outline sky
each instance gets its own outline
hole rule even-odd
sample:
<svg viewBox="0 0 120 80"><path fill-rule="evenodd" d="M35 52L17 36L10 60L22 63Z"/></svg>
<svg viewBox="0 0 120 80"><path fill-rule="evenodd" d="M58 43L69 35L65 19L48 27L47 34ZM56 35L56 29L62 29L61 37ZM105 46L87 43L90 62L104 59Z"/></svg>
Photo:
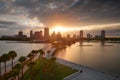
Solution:
<svg viewBox="0 0 120 80"><path fill-rule="evenodd" d="M120 36L120 0L0 0L0 36L3 35L12 35L17 34L18 31L22 29L25 34L29 34L29 30L39 30L45 28L43 27L48 27L54 30L53 28L57 26L61 26L65 33L71 33L78 34L79 29L80 30L84 30L86 33L99 34L100 30L104 29L105 30L106 30L108 36Z"/></svg>

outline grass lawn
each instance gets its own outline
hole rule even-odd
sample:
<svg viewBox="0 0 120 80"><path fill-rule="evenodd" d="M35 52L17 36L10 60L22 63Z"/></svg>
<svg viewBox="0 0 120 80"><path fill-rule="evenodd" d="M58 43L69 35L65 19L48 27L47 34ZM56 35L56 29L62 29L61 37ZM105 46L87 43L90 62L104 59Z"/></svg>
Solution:
<svg viewBox="0 0 120 80"><path fill-rule="evenodd" d="M63 80L63 78L67 76L76 72L78 71L76 70L71 70L73 69L69 67L58 63L52 61L48 59L43 58L39 58L36 62L36 63L33 68L28 69L24 75L23 79L21 80Z"/></svg>

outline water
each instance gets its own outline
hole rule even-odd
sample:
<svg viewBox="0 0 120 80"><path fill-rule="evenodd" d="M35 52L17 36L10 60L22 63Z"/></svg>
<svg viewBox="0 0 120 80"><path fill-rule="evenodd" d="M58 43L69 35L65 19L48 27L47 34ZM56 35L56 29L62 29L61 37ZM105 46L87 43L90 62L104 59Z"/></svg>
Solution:
<svg viewBox="0 0 120 80"><path fill-rule="evenodd" d="M83 45L92 45L94 46L78 46L81 44L77 43L76 43L70 46L66 46L68 47L65 49L63 49L55 53L55 57L56 56L63 59L68 60L72 62L76 62L75 63L90 67L94 68L94 69L108 73L115 74L119 74L120 76L120 44L108 43L105 44L108 45L114 45L112 46L101 46L101 43L89 42L90 43L86 42L85 41ZM15 50L17 52L17 56L16 60L21 56L26 56L30 51L34 49L38 49L42 48L46 46L48 46L48 44L43 44L27 43L6 43L6 41L0 41L0 55L5 54L3 53L8 53L8 51L13 50ZM7 64L9 63L11 62L7 62Z"/></svg>
<svg viewBox="0 0 120 80"><path fill-rule="evenodd" d="M90 42L88 43L89 42L84 42L84 44L82 45L92 45L94 46L80 46L80 43L77 43L67 47L66 49L62 49L62 50L56 52L55 55L56 56L60 58L62 58L66 60L71 61L75 63L90 67L91 67L99 71L100 71L111 74L115 74L120 75L120 44L108 43L105 44L108 45L114 45L112 46L101 46L101 43Z"/></svg>
<svg viewBox="0 0 120 80"><path fill-rule="evenodd" d="M34 49L34 50L37 50L45 47L48 46L48 44L35 44L35 43L14 43L14 41L12 43L5 43L9 41L0 41L0 56L5 53L8 53L10 51L13 50L17 52L17 56L14 61L17 61L21 56L27 56ZM9 67L7 67L7 70L10 70L11 69L11 65L10 64L11 64L11 61L7 61L7 66L9 66ZM4 68L4 63L2 63L2 68ZM2 69L2 75L4 73L4 69ZM10 65L10 66L9 65Z"/></svg>

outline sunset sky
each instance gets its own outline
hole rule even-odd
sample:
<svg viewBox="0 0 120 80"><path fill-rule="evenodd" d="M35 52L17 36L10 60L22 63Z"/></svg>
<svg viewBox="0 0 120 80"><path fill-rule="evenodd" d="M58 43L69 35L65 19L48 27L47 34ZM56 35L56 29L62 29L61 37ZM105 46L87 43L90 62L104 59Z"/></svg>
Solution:
<svg viewBox="0 0 120 80"><path fill-rule="evenodd" d="M51 30L51 31L55 30L55 27L61 27L59 28L63 30L61 31L68 33L72 32L74 33L78 33L79 30L85 30L86 32L87 33L98 34L100 30L104 29L107 31L107 35L110 36L120 36L120 0L0 0L0 36L3 35L12 35L16 34L19 30L22 30L26 33L24 34L29 34L29 30L33 29L34 30L38 30L42 29L46 26L52 29Z"/></svg>

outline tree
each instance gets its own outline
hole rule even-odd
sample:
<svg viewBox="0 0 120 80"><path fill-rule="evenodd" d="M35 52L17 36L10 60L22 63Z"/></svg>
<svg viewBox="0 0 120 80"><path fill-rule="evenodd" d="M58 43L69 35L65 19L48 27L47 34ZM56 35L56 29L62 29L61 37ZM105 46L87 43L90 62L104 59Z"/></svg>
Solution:
<svg viewBox="0 0 120 80"><path fill-rule="evenodd" d="M19 69L13 69L11 72L11 76L16 79L16 76L19 75L20 71ZM19 78L17 79L19 80Z"/></svg>
<svg viewBox="0 0 120 80"><path fill-rule="evenodd" d="M23 74L24 62L26 61L26 57L22 56L18 59L19 63L20 61L22 65L22 76L23 78Z"/></svg>
<svg viewBox="0 0 120 80"><path fill-rule="evenodd" d="M45 52L41 49L37 51L40 53L40 57L41 56L45 55Z"/></svg>
<svg viewBox="0 0 120 80"><path fill-rule="evenodd" d="M20 79L19 76L20 70L22 67L23 66L19 63L18 63L12 68L16 70L14 72L13 70L13 75L14 73L17 77L18 75L18 80Z"/></svg>
<svg viewBox="0 0 120 80"><path fill-rule="evenodd" d="M32 50L31 52L33 55L33 61L34 59L35 54L39 53L38 52L37 50Z"/></svg>
<svg viewBox="0 0 120 80"><path fill-rule="evenodd" d="M51 57L51 61L54 62L56 61L56 57Z"/></svg>
<svg viewBox="0 0 120 80"><path fill-rule="evenodd" d="M7 73L6 68L6 62L10 59L8 54L3 54L1 57L1 61L4 63L5 67L5 74L6 76L6 71Z"/></svg>
<svg viewBox="0 0 120 80"><path fill-rule="evenodd" d="M27 66L29 66L31 69L35 64L36 63L32 61L30 62L29 62Z"/></svg>
<svg viewBox="0 0 120 80"><path fill-rule="evenodd" d="M35 78L33 76L35 75L32 75L33 71L33 67L36 63L34 61L30 61L27 65L29 68L30 66L30 78L33 80Z"/></svg>
<svg viewBox="0 0 120 80"><path fill-rule="evenodd" d="M14 59L17 55L18 54L14 51L9 51L8 54L11 60L11 68L13 68L13 61Z"/></svg>
<svg viewBox="0 0 120 80"><path fill-rule="evenodd" d="M30 60L33 59L34 55L31 53L30 53L26 56L29 57Z"/></svg>

